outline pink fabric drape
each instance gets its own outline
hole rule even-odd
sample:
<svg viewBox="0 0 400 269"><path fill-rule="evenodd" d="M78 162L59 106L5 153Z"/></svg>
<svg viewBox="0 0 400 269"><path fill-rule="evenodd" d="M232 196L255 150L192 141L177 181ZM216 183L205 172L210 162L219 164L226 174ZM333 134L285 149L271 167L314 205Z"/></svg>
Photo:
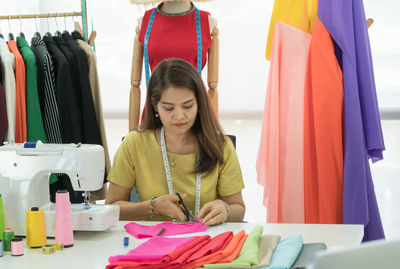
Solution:
<svg viewBox="0 0 400 269"><path fill-rule="evenodd" d="M307 78L309 54L311 35L291 26L278 21L275 25L271 59L265 104L261 137L256 166L258 177L258 181L264 188L264 204L267 208L267 222L278 223L304 223L305 219L304 210L304 150L303 146L304 128L304 96L305 88L310 88L310 82Z"/></svg>

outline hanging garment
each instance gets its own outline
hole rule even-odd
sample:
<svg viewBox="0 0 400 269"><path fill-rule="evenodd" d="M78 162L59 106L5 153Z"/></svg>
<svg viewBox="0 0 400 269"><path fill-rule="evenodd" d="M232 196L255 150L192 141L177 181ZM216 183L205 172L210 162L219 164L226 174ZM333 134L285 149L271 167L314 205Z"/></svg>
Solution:
<svg viewBox="0 0 400 269"><path fill-rule="evenodd" d="M26 107L26 73L24 61L19 51L18 50L16 42L12 40L7 43L7 44L11 53L13 53L15 60L15 76L16 92L15 115L15 143L22 143L27 141L27 127L26 114L27 116Z"/></svg>
<svg viewBox="0 0 400 269"><path fill-rule="evenodd" d="M196 26L195 11L193 3L191 10L182 14L167 14L160 10L162 5L161 3L157 8L157 12L155 16L150 35L148 44L149 64L152 71L158 63L165 59L172 58L177 58L185 60L193 65L197 70L197 47ZM202 68L205 64L207 59L207 52L212 43L208 16L210 16L208 12L200 10L201 34L202 44ZM153 9L146 11L142 20L141 28L139 37L139 41L144 45L144 39L147 27Z"/></svg>
<svg viewBox="0 0 400 269"><path fill-rule="evenodd" d="M82 141L82 136L80 120L80 112L76 95L72 82L70 66L64 55L60 50L54 40L50 37L44 35L43 39L49 52L52 57L54 66L56 87L56 97L60 120L60 127L63 143L78 143Z"/></svg>
<svg viewBox="0 0 400 269"><path fill-rule="evenodd" d="M384 238L384 233L377 204L368 158L377 161L383 158L382 152L385 148L382 133L376 93L370 46L363 4L362 0L339 0L335 1L319 0L318 16L340 49L343 68L344 94L344 168L343 191L343 224L363 224L365 228L363 241L367 241Z"/></svg>
<svg viewBox="0 0 400 269"><path fill-rule="evenodd" d="M312 32L314 21L316 17L317 13L318 5L318 0L275 0L272 14L271 16L268 34L266 54L266 59L270 60L273 41L274 31L276 22L282 22L297 28L303 31L311 34Z"/></svg>
<svg viewBox="0 0 400 269"><path fill-rule="evenodd" d="M269 266L272 255L277 244L281 237L278 235L261 235L261 236L258 243L258 264L253 266L248 266L240 267L239 264L226 263L225 259L221 261L219 261L219 263L210 264L206 264L202 267L209 268L265 268Z"/></svg>
<svg viewBox="0 0 400 269"><path fill-rule="evenodd" d="M10 142L15 141L15 126L16 92L16 85L14 72L15 66L15 59L14 55L10 52L6 42L5 42L3 38L0 38L0 54L1 74L5 95L6 101L6 105L8 126L5 141Z"/></svg>
<svg viewBox="0 0 400 269"><path fill-rule="evenodd" d="M71 34L74 39L77 43L85 52L87 56L88 63L89 69L89 77L90 87L92 91L92 94L97 121L100 130L102 145L104 149L105 153L105 157L106 171L105 175L109 175L108 174L111 168L110 156L109 153L108 146L105 129L103 114L101 97L100 90L100 86L98 76L96 55L94 51L83 39L81 35L78 31L73 31Z"/></svg>
<svg viewBox="0 0 400 269"><path fill-rule="evenodd" d="M8 125L7 113L7 109L5 93L1 82L0 84L0 145L2 145L7 133ZM1 55L0 57L0 62L1 60Z"/></svg>
<svg viewBox="0 0 400 269"><path fill-rule="evenodd" d="M261 137L256 166L259 184L264 185L264 198L263 203L267 208L267 221L274 223L284 222L299 223L304 223L304 153L303 149L304 117L304 91L311 86L307 76L307 65L311 35L284 23L278 22L275 24L274 39L265 104Z"/></svg>
<svg viewBox="0 0 400 269"><path fill-rule="evenodd" d="M314 223L342 224L343 174L343 86L342 71L335 57L333 41L321 21L317 18L314 25L310 48L310 65L311 87L306 89L304 107L305 111L304 122L304 188L305 210L305 223Z"/></svg>
<svg viewBox="0 0 400 269"><path fill-rule="evenodd" d="M43 142L43 143L47 142L41 113L38 95L37 82L37 72L36 59L26 40L22 37L18 36L17 41L18 48L23 58L25 66L26 72L26 108L27 130L27 141L31 142L35 142L39 140Z"/></svg>
<svg viewBox="0 0 400 269"><path fill-rule="evenodd" d="M151 238L147 241L141 244L137 247L129 252L125 255L110 256L109 261L111 263L119 261L136 261L140 262L143 261L158 260L162 258L172 252L186 245L196 239L196 237L172 238L161 236L157 236Z"/></svg>
<svg viewBox="0 0 400 269"><path fill-rule="evenodd" d="M92 144L96 144L101 145L101 140L99 128L97 122L93 99L89 81L89 70L87 57L85 51L76 44L73 39L71 35L66 31L62 36L71 52L72 52L75 59L78 78L78 82L80 91L77 96L80 104L81 113L82 117L82 127L83 143Z"/></svg>
<svg viewBox="0 0 400 269"><path fill-rule="evenodd" d="M165 222L154 225L141 225L134 222L130 222L123 227L131 234L137 238L140 239L157 236L158 233L164 228L163 236L168 236L182 234L201 232L207 230L207 226L201 222L183 223L179 223Z"/></svg>
<svg viewBox="0 0 400 269"><path fill-rule="evenodd" d="M62 143L60 127L60 121L56 97L55 76L54 72L53 61L47 49L43 40L37 37L33 37L31 41L31 51L35 54L38 73L38 86L39 100L41 104L42 118L43 118L47 141L50 143Z"/></svg>
<svg viewBox="0 0 400 269"><path fill-rule="evenodd" d="M68 61L58 47L52 37L44 36L43 39L49 52L52 57L54 65L56 88L56 96L59 113L61 134L63 143L79 143L82 141L82 137L80 121L80 112L77 99L72 81L71 73ZM58 181L50 185L50 192L51 200L54 202L56 191L60 189L67 189L70 194L70 201L79 203L83 201L82 192L74 192L70 180L64 176L60 176Z"/></svg>

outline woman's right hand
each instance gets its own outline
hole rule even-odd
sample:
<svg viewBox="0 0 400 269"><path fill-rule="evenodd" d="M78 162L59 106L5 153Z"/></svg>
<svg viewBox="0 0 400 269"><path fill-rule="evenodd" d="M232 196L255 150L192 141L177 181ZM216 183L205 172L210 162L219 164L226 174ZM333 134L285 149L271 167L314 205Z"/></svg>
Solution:
<svg viewBox="0 0 400 269"><path fill-rule="evenodd" d="M155 214L163 215L169 217L173 219L178 219L181 221L186 221L186 217L182 210L177 204L179 201L179 199L177 195L171 195L167 194L169 195L165 195L155 198L153 202L153 209ZM183 194L181 199L185 199L186 195L187 194Z"/></svg>

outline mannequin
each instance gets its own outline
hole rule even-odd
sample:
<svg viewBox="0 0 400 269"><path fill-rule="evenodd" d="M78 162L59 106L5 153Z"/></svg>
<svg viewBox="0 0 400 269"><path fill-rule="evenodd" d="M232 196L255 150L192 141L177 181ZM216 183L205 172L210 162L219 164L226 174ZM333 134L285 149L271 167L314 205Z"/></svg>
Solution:
<svg viewBox="0 0 400 269"><path fill-rule="evenodd" d="M138 19L138 25L136 28L136 35L134 40L131 75L131 83L129 107L129 131L137 130L139 129L140 109L140 99L141 95L140 88L142 73L144 48L142 44L139 40L139 36L141 31L143 17ZM208 76L207 80L208 82L208 93L215 115L218 115L218 94L217 90L218 80L218 51L219 47L217 23L216 19L209 16L208 17L212 43L208 50L208 68L207 72ZM132 3L137 4L146 4L159 2L163 2L161 9L162 12L172 14L180 14L189 11L192 7L192 2L185 0L172 0L174 1L166 0L131 0ZM196 0L200 2L205 0Z"/></svg>

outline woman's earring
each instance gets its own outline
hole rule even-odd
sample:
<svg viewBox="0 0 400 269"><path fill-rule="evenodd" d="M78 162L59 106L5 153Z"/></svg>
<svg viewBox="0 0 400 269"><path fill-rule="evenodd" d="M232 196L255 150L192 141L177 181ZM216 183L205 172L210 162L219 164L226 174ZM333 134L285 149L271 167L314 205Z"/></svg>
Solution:
<svg viewBox="0 0 400 269"><path fill-rule="evenodd" d="M157 117L158 119L159 115L157 111L155 113L155 117Z"/></svg>

